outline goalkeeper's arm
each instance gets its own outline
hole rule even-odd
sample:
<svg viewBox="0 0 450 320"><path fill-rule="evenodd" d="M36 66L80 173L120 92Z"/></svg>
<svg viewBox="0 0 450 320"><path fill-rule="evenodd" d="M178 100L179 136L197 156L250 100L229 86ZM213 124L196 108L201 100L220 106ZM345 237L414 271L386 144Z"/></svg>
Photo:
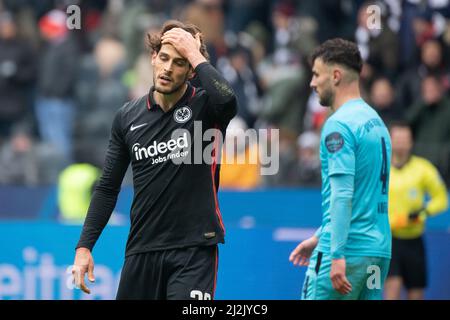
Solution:
<svg viewBox="0 0 450 320"><path fill-rule="evenodd" d="M352 202L354 187L354 176L346 174L338 174L330 177L331 191L330 217L331 217L331 252L332 259L337 259L344 258L344 250L346 245L350 226L352 210Z"/></svg>

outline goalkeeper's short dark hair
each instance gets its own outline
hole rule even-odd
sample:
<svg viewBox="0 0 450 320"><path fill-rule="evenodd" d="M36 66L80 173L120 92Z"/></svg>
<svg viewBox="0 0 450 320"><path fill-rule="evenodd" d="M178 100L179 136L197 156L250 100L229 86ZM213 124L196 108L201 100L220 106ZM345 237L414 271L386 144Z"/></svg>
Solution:
<svg viewBox="0 0 450 320"><path fill-rule="evenodd" d="M326 41L319 46L314 51L311 56L311 64L313 64L316 59L319 58L326 64L338 64L343 66L354 71L358 74L361 72L363 64L362 58L359 50L357 45L353 42L339 38L335 38Z"/></svg>

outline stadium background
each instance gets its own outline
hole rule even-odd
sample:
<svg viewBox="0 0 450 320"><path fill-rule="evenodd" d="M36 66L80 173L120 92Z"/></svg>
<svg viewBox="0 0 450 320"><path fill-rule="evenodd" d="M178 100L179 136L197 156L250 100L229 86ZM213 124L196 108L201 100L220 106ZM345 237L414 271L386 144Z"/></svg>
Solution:
<svg viewBox="0 0 450 320"><path fill-rule="evenodd" d="M432 161L439 169L448 186L450 156L450 73L449 64L450 42L450 4L448 0L359 1L341 0L232 0L62 1L2 0L0 4L0 234L0 299L110 299L114 297L128 230L128 212L132 195L130 173L126 176L116 211L94 250L97 281L90 296L69 289L67 268L73 261L74 250L90 193L101 167L114 112L127 100L146 94L151 83L151 67L144 44L145 31L157 29L168 18L187 20L201 26L212 62L232 84L239 101L238 119L233 122L233 128L280 129L280 171L274 176L260 176L258 166L230 167L223 172L220 196L222 213L227 230L226 244L220 247L221 254L216 299L299 299L305 269L292 267L287 257L298 242L311 234L320 223L320 170L317 152L321 126L327 114L308 87L310 76L307 58L315 46L326 39L338 36L357 41L365 62L362 78L363 96L375 107L386 122L402 118L410 122L416 135L415 153ZM425 235L430 279L426 299L450 299L450 216L447 212L428 221ZM374 18L366 12L366 4L377 4L381 14L381 29L367 29L367 20ZM74 11L66 12L69 5L80 6L80 29L67 30L66 22Z"/></svg>

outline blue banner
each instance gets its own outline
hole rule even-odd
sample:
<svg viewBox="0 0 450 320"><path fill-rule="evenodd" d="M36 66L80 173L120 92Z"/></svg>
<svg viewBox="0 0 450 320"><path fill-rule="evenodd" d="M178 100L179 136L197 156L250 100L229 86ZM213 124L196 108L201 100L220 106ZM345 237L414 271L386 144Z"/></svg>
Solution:
<svg viewBox="0 0 450 320"><path fill-rule="evenodd" d="M70 268L74 258L74 249L82 227L55 223L37 223L5 222L0 224L2 239L0 250L0 299L114 299L123 262L125 245L129 226L107 226L96 246L94 252L96 282L89 285L92 293L88 295L72 289ZM299 299L305 271L304 267L294 267L288 260L289 254L298 242L312 234L314 229L252 227L250 223L243 227L227 227L226 245L220 245L219 271L216 295L216 299ZM426 242L429 271L429 287L426 292L427 299L450 299L450 252L448 248L450 233L434 231L426 233Z"/></svg>

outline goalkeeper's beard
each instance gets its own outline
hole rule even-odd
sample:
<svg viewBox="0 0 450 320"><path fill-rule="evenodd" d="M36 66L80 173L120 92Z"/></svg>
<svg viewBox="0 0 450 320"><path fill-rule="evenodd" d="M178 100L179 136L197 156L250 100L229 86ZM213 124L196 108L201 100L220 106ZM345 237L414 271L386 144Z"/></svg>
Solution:
<svg viewBox="0 0 450 320"><path fill-rule="evenodd" d="M319 94L319 103L323 106L330 107L333 105L334 101L334 94L331 88L328 88L324 90L320 96Z"/></svg>

